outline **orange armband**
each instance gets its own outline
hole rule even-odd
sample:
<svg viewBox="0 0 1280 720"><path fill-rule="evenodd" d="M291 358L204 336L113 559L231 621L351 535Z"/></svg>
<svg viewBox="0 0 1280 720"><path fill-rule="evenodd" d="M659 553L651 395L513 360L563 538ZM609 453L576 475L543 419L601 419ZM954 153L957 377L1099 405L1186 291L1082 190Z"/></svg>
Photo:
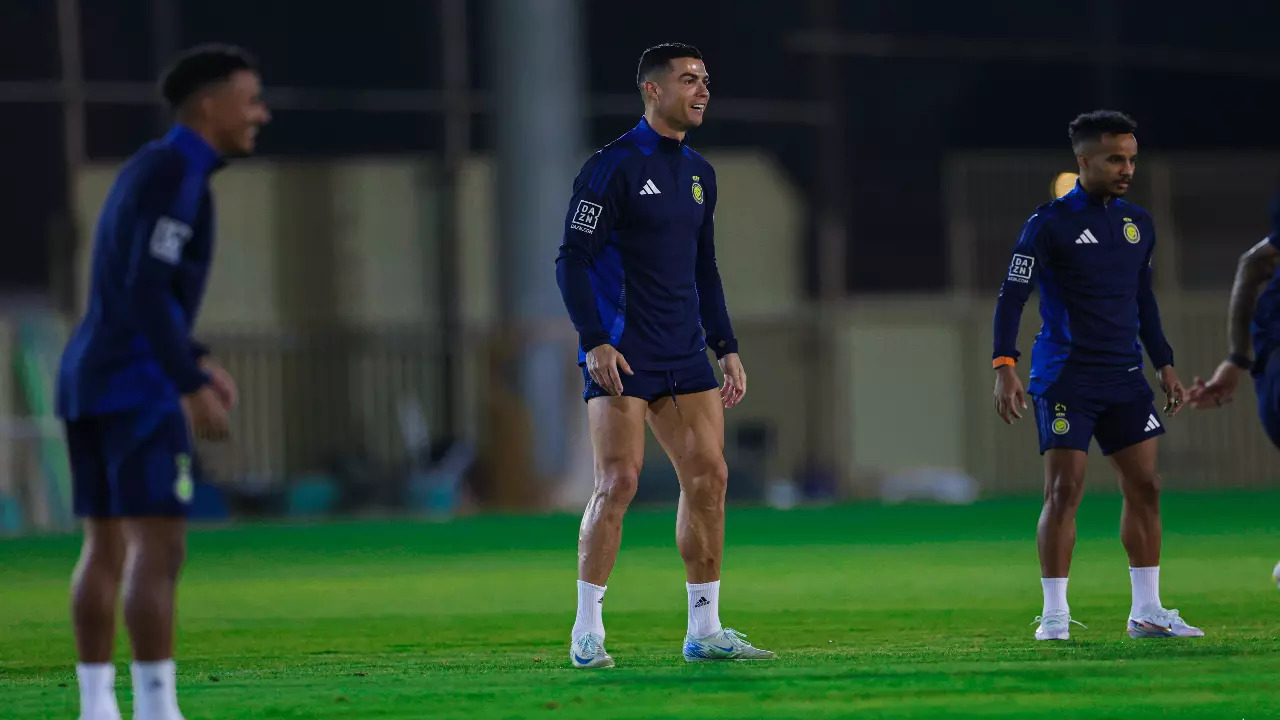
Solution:
<svg viewBox="0 0 1280 720"><path fill-rule="evenodd" d="M992 363L992 368L997 369L1003 366L1012 366L1016 365L1016 361L1013 357L1002 356L994 359Z"/></svg>

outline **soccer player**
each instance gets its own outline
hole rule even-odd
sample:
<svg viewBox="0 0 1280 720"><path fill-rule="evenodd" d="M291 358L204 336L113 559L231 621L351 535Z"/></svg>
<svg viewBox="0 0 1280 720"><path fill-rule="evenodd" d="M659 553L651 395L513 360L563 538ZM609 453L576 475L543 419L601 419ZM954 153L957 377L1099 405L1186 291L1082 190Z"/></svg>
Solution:
<svg viewBox="0 0 1280 720"><path fill-rule="evenodd" d="M1260 420L1269 439L1280 449L1280 362L1268 362L1280 342L1280 277L1275 273L1280 264L1280 197L1276 196L1271 208L1271 233L1240 257L1229 302L1229 352L1226 359L1221 362L1207 384L1198 376L1189 391L1189 404L1196 409L1215 408L1232 401L1242 372L1250 372L1253 376Z"/></svg>
<svg viewBox="0 0 1280 720"><path fill-rule="evenodd" d="M112 660L117 599L123 589L124 618L133 650L134 717L139 720L179 720L173 654L175 590L185 555L185 518L192 495L191 435L216 441L228 435L228 410L236 403L236 384L192 336L213 254L213 211L208 180L228 157L251 154L259 127L270 121L254 60L237 48L207 45L186 52L164 73L161 90L177 119L168 134L142 147L121 169L106 200L94 236L91 283L86 313L66 344L59 371L57 409L64 422L73 477L75 511L84 521L84 542L72 582L72 612L77 648L82 720L118 720Z"/></svg>
<svg viewBox="0 0 1280 720"><path fill-rule="evenodd" d="M1152 219L1145 210L1123 199L1135 174L1137 153L1136 123L1123 113L1102 110L1080 115L1068 127L1080 179L1069 193L1038 208L1022 228L994 311L995 408L1006 424L1022 417L1019 408L1026 408L1024 389L1015 368L1020 317L1034 281L1039 286L1042 327L1033 349L1029 385L1045 468L1045 500L1037 531L1044 603L1035 637L1039 640L1066 640L1072 621L1066 595L1068 572L1075 539L1075 517L1083 492L1086 455L1093 438L1118 474L1123 497L1120 537L1129 557L1132 598L1127 631L1133 638L1202 636L1202 632L1183 621L1176 610L1163 609L1158 588L1161 533L1156 438L1165 432L1142 368L1142 348L1147 351L1167 398L1163 411L1172 417L1183 405L1184 389L1173 367L1173 353L1163 333L1152 285L1151 259L1156 241Z"/></svg>
<svg viewBox="0 0 1280 720"><path fill-rule="evenodd" d="M603 595L620 546L623 517L635 493L643 456L646 420L676 469L681 489L675 534L687 574L688 626L683 651L686 661L771 659L774 653L753 647L739 632L722 626L718 612L727 468L723 454L723 411L739 402L746 391L746 377L730 322L715 257L713 221L717 195L714 168L686 144L686 133L700 126L710 97L708 74L698 49L682 43L650 47L640 58L636 80L644 101L644 116L635 127L591 156L576 178L557 261L557 280L578 336L595 465L595 489L584 513L579 536L578 612L571 634L570 660L575 668L611 667L615 663L604 649ZM726 378L721 388L705 353L710 345Z"/></svg>

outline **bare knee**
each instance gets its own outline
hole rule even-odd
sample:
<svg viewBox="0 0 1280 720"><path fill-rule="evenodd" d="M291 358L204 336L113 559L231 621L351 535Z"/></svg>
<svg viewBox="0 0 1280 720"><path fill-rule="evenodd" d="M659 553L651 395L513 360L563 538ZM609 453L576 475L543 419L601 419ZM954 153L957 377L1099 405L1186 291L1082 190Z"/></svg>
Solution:
<svg viewBox="0 0 1280 720"><path fill-rule="evenodd" d="M723 504L726 495L728 478L728 469L725 461L721 455L713 458L706 458L696 464L692 471L687 473L688 478L685 482L684 490L689 499L700 505L719 506Z"/></svg>
<svg viewBox="0 0 1280 720"><path fill-rule="evenodd" d="M1162 488L1162 477L1153 470L1132 473L1128 473L1121 476L1121 489L1126 501L1148 504L1154 504L1158 502Z"/></svg>
<svg viewBox="0 0 1280 720"><path fill-rule="evenodd" d="M596 499L601 502L612 512L622 512L627 508L637 492L640 467L635 463L617 461L603 464L597 471L595 494Z"/></svg>
<svg viewBox="0 0 1280 720"><path fill-rule="evenodd" d="M1084 479L1083 474L1067 472L1059 472L1051 475L1046 479L1045 503L1048 510L1054 514L1071 514L1075 512L1082 500L1084 489Z"/></svg>
<svg viewBox="0 0 1280 720"><path fill-rule="evenodd" d="M126 543L118 525L112 522L87 521L77 569L77 576L90 574L99 579L118 579L122 573L126 555Z"/></svg>
<svg viewBox="0 0 1280 720"><path fill-rule="evenodd" d="M174 521L158 521L153 524L143 520L143 524L134 528L128 539L128 564L132 574L141 574L152 577L177 578L186 559L186 540L184 527Z"/></svg>

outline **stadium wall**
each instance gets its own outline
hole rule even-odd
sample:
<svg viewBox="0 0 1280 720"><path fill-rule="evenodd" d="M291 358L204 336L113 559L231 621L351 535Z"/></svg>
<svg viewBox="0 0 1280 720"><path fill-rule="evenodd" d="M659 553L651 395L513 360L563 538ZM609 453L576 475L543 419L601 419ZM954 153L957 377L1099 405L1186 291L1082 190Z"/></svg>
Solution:
<svg viewBox="0 0 1280 720"><path fill-rule="evenodd" d="M973 479L983 494L1039 493L1041 471L1032 421L1004 428L991 410L989 356L992 302L1016 228L1045 194L1062 161L1055 156L958 156L947 170L954 292L944 296L855 298L824 310L822 323L799 293L804 199L767 157L748 150L714 154L723 194L717 217L720 263L752 380L748 401L728 416L727 447L739 499L762 499L776 480L792 480L821 489L823 470L840 497L875 497L903 478ZM328 472L352 456L376 469L377 483L396 484L407 464L400 414L405 397L420 402L430 424L441 422L439 312L433 284L439 280L437 224L430 163L367 158L319 163L247 162L231 167L218 177L219 254L200 334L213 341L244 387L236 443L207 452L215 473L236 483L271 487ZM1260 235L1258 218L1220 213L1213 187L1205 190L1208 203L1193 196L1210 182L1196 159L1157 158L1143 166L1152 181L1134 198L1155 212L1161 233L1157 278L1164 319L1184 380L1211 371L1225 347L1225 303L1232 259ZM462 179L459 268L463 322L461 393L467 428L484 453L500 453L508 439L492 411L504 402L493 374L495 287L491 165L480 157L468 162ZM1254 400L1246 387L1235 406L1220 414L1186 414L1172 421L1160 451L1167 482L1174 488L1272 485L1280 471L1278 457L1257 426ZM31 421L30 386L15 373L0 389L0 414L9 419L0 442L0 497L20 495L35 514L48 513L40 439L56 438L57 425ZM576 506L589 491L592 462L579 416L569 468L538 505ZM649 442L641 500L663 502L674 499L676 486L657 445ZM80 179L80 221L90 228L115 166L91 166ZM819 331L835 336L836 372L823 377L810 342ZM16 368L21 349L15 320L0 325L0 359ZM1113 473L1096 453L1091 458L1091 484L1114 490ZM1023 345L1028 347L1039 323L1033 300L1023 317ZM546 331L563 337L568 358L574 342L566 322L554 317ZM47 386L56 365L56 341L41 355ZM810 401L816 391L836 398L828 417ZM818 428L829 428L837 441L829 453L817 446ZM1240 174L1256 173L1260 188L1265 168L1246 157ZM566 362L565 391L576 394L576 369ZM547 238L547 273L559 238Z"/></svg>

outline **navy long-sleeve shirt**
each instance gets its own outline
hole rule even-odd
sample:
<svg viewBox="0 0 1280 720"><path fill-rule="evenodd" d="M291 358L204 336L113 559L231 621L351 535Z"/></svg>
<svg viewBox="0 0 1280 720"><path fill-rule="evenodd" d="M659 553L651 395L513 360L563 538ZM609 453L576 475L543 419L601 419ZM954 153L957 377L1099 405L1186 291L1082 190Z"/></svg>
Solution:
<svg viewBox="0 0 1280 720"><path fill-rule="evenodd" d="M1251 333L1255 359L1253 373L1258 374L1264 373L1269 357L1280 343L1280 269L1278 269L1257 299L1251 323ZM1280 249L1280 192L1273 199L1270 207L1271 227L1267 240L1273 247Z"/></svg>
<svg viewBox="0 0 1280 720"><path fill-rule="evenodd" d="M1069 365L1081 378L1141 367L1143 347L1156 369L1173 364L1173 352L1164 335L1153 290L1151 262L1155 246L1155 230L1148 212L1120 197L1104 201L1088 195L1078 183L1071 193L1039 207L1023 227L998 297L994 318L994 357L1020 357L1016 344L1022 310L1034 283L1039 285L1042 328L1033 347L1030 392L1042 393Z"/></svg>
<svg viewBox="0 0 1280 720"><path fill-rule="evenodd" d="M90 292L85 315L72 334L63 353L58 380L57 407L60 416L71 419L176 402L179 395L192 392L210 380L197 361L208 350L191 337L205 288L213 250L213 209L208 184L210 175L222 164L217 152L192 130L178 125L162 138L143 146L121 169L107 197L94 234Z"/></svg>
<svg viewBox="0 0 1280 720"><path fill-rule="evenodd" d="M557 278L568 313L579 335L579 363L591 348L608 343L617 348L633 369L669 370L704 359L707 345L720 357L738 350L726 306L714 249L714 213L717 195L714 169L705 159L682 142L659 135L643 118L635 128L591 156L575 179L557 262Z"/></svg>

